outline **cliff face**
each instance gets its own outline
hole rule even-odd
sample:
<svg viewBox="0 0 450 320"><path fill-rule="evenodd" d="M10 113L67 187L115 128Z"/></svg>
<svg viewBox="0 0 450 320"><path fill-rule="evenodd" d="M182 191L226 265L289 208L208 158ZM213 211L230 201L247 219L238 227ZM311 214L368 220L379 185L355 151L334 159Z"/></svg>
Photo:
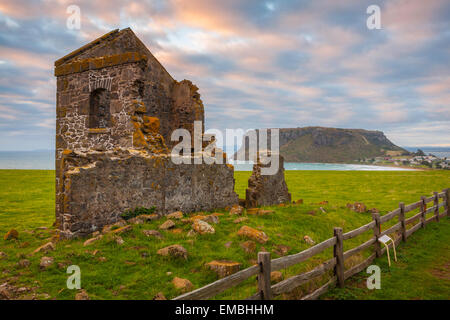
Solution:
<svg viewBox="0 0 450 320"><path fill-rule="evenodd" d="M306 127L304 128L287 128L279 129L280 153L287 162L320 162L324 163L351 162L363 158L367 158L388 155L407 153L407 151L395 145L380 131L371 131L360 129L344 129L317 127ZM247 160L248 150L241 148L236 155L245 153Z"/></svg>

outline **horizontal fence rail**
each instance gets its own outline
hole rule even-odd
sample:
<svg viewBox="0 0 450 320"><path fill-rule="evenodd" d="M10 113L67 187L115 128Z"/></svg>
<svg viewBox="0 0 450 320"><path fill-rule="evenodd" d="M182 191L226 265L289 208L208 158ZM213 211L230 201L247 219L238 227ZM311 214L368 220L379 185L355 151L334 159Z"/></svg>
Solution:
<svg viewBox="0 0 450 320"><path fill-rule="evenodd" d="M257 264L195 290L178 296L173 300L195 300L208 299L226 290L238 285L253 276L257 276L258 290L255 294L247 298L247 300L268 300L278 295L289 292L312 280L326 275L333 271L332 275L325 284L314 291L304 296L301 300L310 300L318 298L334 285L344 286L344 281L368 267L374 259L386 253L386 247L381 248L378 240L381 236L396 233L401 235L394 240L395 246L406 240L415 232L433 221L439 222L441 217L450 216L450 189L446 189L440 193L436 192L430 197L422 196L420 201L407 205L401 203L398 208L382 216L378 213L372 214L373 221L356 229L343 233L341 228L334 228L334 236L307 249L295 254L271 260L269 252L258 252L258 264ZM273 285L270 284L270 272L287 268L301 263L331 247L333 247L333 257L309 271L290 277ZM354 255L371 247L375 248L374 252L362 262L345 271L344 262ZM343 242L361 235L369 230L373 230L373 236L365 242L344 252L343 247ZM381 225L391 220L397 216L399 221L382 232ZM404 215L419 208L419 212L408 218ZM388 248L392 247L393 243L389 243ZM440 214L440 208L444 208ZM426 216L433 213L431 217ZM413 227L408 228L412 223ZM427 205L433 201L432 205Z"/></svg>

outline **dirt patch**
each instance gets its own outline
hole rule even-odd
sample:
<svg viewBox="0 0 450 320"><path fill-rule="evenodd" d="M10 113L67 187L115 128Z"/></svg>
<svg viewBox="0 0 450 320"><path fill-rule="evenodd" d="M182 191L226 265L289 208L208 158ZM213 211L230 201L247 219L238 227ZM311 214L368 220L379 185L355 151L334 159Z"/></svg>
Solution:
<svg viewBox="0 0 450 320"><path fill-rule="evenodd" d="M438 267L434 267L430 272L432 275L440 279L450 280L450 261L447 261Z"/></svg>

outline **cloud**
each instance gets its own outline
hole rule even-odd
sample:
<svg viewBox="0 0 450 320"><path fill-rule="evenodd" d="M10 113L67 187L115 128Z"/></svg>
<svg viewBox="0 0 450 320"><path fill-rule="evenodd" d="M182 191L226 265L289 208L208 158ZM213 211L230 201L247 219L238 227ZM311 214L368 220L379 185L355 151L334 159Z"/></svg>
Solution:
<svg viewBox="0 0 450 320"><path fill-rule="evenodd" d="M366 9L373 1L365 0L269 1L247 0L212 1L208 0L90 1L84 0L75 2L81 9L81 31L66 29L67 9L73 0L35 1L16 0L0 3L0 121L0 136L8 134L11 139L0 139L0 150L32 138L36 147L52 145L54 137L55 80L53 74L53 61L112 29L130 26L176 79L190 79L199 86L205 106L207 128L219 128L295 127L313 125L383 130L395 143L408 145L449 143L450 112L450 69L447 62L450 51L450 3L443 0L380 0L382 30L366 29Z"/></svg>

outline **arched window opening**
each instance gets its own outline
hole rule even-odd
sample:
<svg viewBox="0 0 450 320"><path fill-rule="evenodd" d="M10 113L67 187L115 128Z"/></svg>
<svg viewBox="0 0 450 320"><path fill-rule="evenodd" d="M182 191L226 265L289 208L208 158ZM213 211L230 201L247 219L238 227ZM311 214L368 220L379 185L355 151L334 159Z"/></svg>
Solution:
<svg viewBox="0 0 450 320"><path fill-rule="evenodd" d="M105 128L110 127L110 122L111 118L110 111L110 94L108 90L101 88L99 88L91 92L90 97L90 103L89 124L89 128Z"/></svg>

